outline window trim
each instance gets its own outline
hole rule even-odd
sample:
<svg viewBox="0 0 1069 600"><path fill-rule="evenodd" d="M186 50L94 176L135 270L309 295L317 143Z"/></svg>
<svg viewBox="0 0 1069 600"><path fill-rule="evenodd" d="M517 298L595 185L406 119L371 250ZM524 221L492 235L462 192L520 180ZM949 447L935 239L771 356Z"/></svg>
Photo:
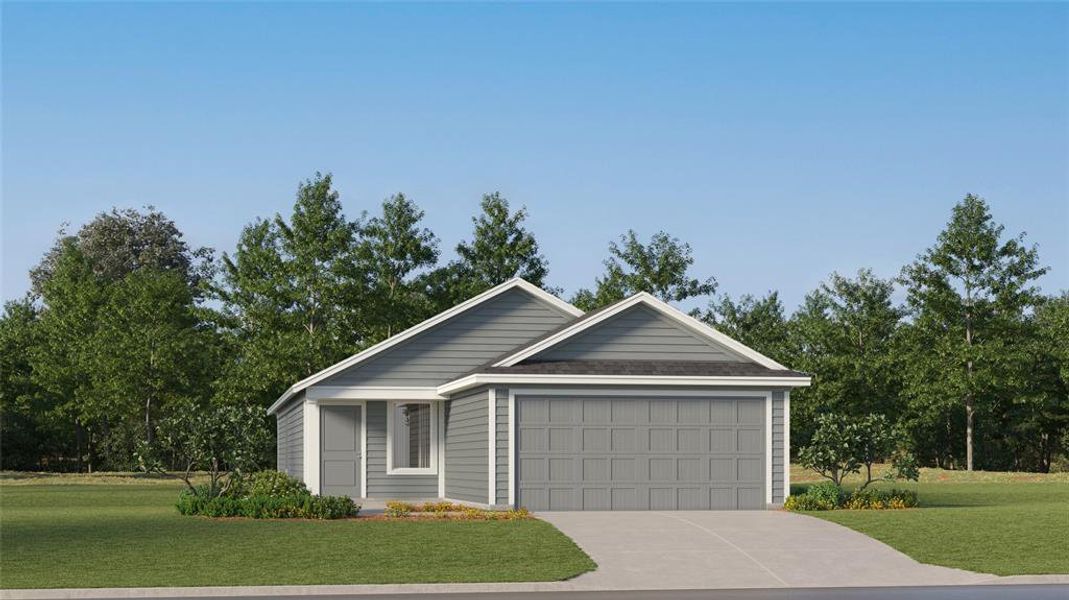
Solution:
<svg viewBox="0 0 1069 600"><path fill-rule="evenodd" d="M440 409L440 402L425 400L391 400L386 403L387 407L386 456L386 475L435 475L439 474L438 455L438 416ZM393 463L393 442L395 435L395 413L397 406L404 404L427 404L430 409L430 453L429 462L430 466L423 468L402 467L394 468Z"/></svg>

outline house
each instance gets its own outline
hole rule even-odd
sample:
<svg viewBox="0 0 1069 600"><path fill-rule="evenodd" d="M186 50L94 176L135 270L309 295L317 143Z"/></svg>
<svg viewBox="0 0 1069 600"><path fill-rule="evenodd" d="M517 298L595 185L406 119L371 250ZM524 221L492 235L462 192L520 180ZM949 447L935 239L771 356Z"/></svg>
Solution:
<svg viewBox="0 0 1069 600"><path fill-rule="evenodd" d="M293 385L267 411L278 419L278 468L303 480L314 493L380 499L439 498L498 507L521 506L536 510L762 509L782 503L789 486L788 462L790 389L810 385L809 376L791 370L644 292L588 314L521 279L512 279Z"/></svg>

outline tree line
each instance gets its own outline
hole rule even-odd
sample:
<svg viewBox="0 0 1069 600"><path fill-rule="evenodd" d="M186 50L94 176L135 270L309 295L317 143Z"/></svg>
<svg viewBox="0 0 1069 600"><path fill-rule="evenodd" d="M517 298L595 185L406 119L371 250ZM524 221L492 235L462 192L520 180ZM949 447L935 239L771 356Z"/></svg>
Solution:
<svg viewBox="0 0 1069 600"><path fill-rule="evenodd" d="M526 222L527 212L496 193L484 195L469 238L456 245L456 260L441 261L441 240L423 224L424 211L401 193L385 199L374 213L347 217L329 173L300 182L291 214L256 219L243 229L236 248L217 257L211 249L190 247L175 223L153 208L104 212L72 233L64 231L30 274L31 290L24 298L6 303L0 323L0 456L3 469L133 470L163 423L181 422L183 415L215 410L251 415L247 427L274 430L262 410L292 383L516 275L561 296L561 289L548 287L549 265ZM865 268L850 277L834 273L789 314L775 291L735 298L719 293L715 277L698 273L691 246L661 231L645 241L631 230L609 245L603 273L568 299L588 311L644 290L670 302L700 305L692 314L786 365L814 374L813 387L792 392L792 446L805 446L822 415L881 415L908 434L911 450L922 464L952 468L1046 470L1066 459L1069 431L1069 294L1043 296L1034 283L1046 270L1023 236L1007 237L983 199L970 195L956 205L940 237L893 279L881 279ZM273 444L267 434L259 461L271 465ZM176 457L154 456L167 467L181 468Z"/></svg>

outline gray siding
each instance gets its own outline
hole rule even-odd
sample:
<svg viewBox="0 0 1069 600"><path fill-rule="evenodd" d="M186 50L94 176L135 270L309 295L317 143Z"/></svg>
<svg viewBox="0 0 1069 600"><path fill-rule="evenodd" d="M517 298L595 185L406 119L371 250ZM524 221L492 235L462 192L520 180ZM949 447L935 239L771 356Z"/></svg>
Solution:
<svg viewBox="0 0 1069 600"><path fill-rule="evenodd" d="M508 504L508 428L509 420L508 411L509 407L508 396L508 389L501 388L497 390L496 417L497 421L496 426L496 504L503 505Z"/></svg>
<svg viewBox="0 0 1069 600"><path fill-rule="evenodd" d="M785 498L783 485L784 481L785 458L784 445L785 441L784 432L785 421L784 416L784 391L774 391L772 400L772 504L782 504Z"/></svg>
<svg viewBox="0 0 1069 600"><path fill-rule="evenodd" d="M303 406L304 396L303 391L276 413L277 433L276 441L277 453L277 470L284 472L292 476L303 480Z"/></svg>
<svg viewBox="0 0 1069 600"><path fill-rule="evenodd" d="M387 423L386 418L387 402L369 401L367 405L367 496L375 498L397 499L410 498L432 498L438 496L438 475L387 475L386 470L386 439Z"/></svg>
<svg viewBox="0 0 1069 600"><path fill-rule="evenodd" d="M488 447L489 411L489 390L483 388L446 402L445 427L445 494L447 498L480 503L488 503L489 451Z"/></svg>
<svg viewBox="0 0 1069 600"><path fill-rule="evenodd" d="M324 381L322 385L425 386L437 385L468 372L498 356L535 338L573 318L521 289L512 289L358 365L344 371Z"/></svg>
<svg viewBox="0 0 1069 600"><path fill-rule="evenodd" d="M556 346L536 355L532 360L675 360L744 362L748 360L719 345L699 337L649 307L640 305L629 309Z"/></svg>

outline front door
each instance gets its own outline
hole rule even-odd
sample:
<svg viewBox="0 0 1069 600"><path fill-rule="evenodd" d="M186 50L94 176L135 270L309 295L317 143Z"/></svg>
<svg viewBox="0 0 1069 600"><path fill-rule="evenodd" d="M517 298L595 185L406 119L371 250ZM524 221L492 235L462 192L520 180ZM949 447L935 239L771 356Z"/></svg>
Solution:
<svg viewBox="0 0 1069 600"><path fill-rule="evenodd" d="M321 405L321 477L320 494L325 495L347 496L356 498L362 496L361 483L361 461L362 405Z"/></svg>

